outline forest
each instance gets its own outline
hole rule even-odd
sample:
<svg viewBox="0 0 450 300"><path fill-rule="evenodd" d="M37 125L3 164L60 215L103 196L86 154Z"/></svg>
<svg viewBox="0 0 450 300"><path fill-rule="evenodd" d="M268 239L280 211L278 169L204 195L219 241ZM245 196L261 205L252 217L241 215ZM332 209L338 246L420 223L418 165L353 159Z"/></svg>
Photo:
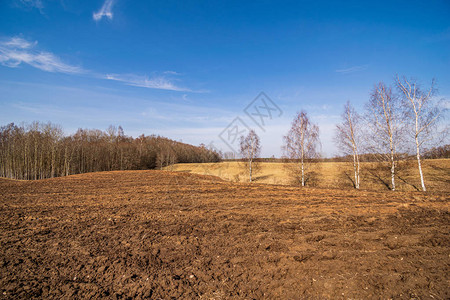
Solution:
<svg viewBox="0 0 450 300"><path fill-rule="evenodd" d="M195 146L172 140L168 138L155 135L146 136L142 135L136 138L126 136L122 127L111 126L105 131L94 129L79 129L73 134L65 136L61 126L50 123L35 122L18 126L13 123L0 127L0 177L28 180L49 178L89 172L120 170L137 170L161 168L178 162L187 163L216 162L220 160L220 155L211 149L207 149L204 145Z"/></svg>

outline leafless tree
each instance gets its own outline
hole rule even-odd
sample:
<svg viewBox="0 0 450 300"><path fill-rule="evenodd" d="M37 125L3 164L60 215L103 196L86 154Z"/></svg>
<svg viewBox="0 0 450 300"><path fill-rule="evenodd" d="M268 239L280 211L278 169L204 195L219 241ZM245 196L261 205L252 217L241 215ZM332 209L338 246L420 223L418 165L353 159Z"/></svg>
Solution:
<svg viewBox="0 0 450 300"><path fill-rule="evenodd" d="M421 163L421 153L425 145L430 142L437 140L439 131L437 127L439 121L444 115L443 113L444 109L442 108L433 101L437 91L435 88L435 82L433 79L429 89L423 90L416 80L397 76L396 81L396 85L401 95L405 119L407 120L408 130L414 138L414 143L422 190L426 192L426 188ZM444 136L448 128L444 128L440 133Z"/></svg>
<svg viewBox="0 0 450 300"><path fill-rule="evenodd" d="M215 150L198 147L178 142L159 136L146 136L142 135L138 138L134 139L125 135L121 127L110 126L106 132L94 129L79 129L75 134L68 136L63 136L63 132L60 126L49 123L34 122L29 125L16 126L12 123L5 126L0 126L0 177L6 177L18 179L40 179L89 172L116 170L146 169L171 165L177 162L216 162L220 160L219 154Z"/></svg>
<svg viewBox="0 0 450 300"><path fill-rule="evenodd" d="M390 166L391 180L392 185L391 188L394 191L396 187L395 182L397 152L401 145L403 130L403 124L401 121L399 101L390 87L381 82L374 86L371 96L366 108L366 119L369 131L366 135L368 139L366 144L369 152L376 153L384 160L388 161Z"/></svg>
<svg viewBox="0 0 450 300"><path fill-rule="evenodd" d="M242 156L245 166L248 171L249 175L249 181L252 182L252 176L254 172L257 167L257 163L254 161L259 157L261 149L259 137L254 130L250 130L247 136L241 136L240 141L240 153Z"/></svg>
<svg viewBox="0 0 450 300"><path fill-rule="evenodd" d="M227 151L229 152L225 152L224 155L223 154L225 160L234 160L236 159L236 155L235 152L231 151Z"/></svg>
<svg viewBox="0 0 450 300"><path fill-rule="evenodd" d="M177 159L176 154L174 150L170 149L167 154L166 159L166 166L173 166L177 161Z"/></svg>
<svg viewBox="0 0 450 300"><path fill-rule="evenodd" d="M306 178L305 176L306 172L306 162L319 156L318 147L320 145L319 134L319 127L315 124L311 123L307 114L305 111L302 111L296 115L293 121L290 129L287 135L283 137L284 141L283 150L288 157L298 162L300 167L301 186L305 186Z"/></svg>
<svg viewBox="0 0 450 300"><path fill-rule="evenodd" d="M353 159L354 180L354 185L356 189L360 189L360 164L359 153L361 145L361 118L359 115L351 105L349 101L344 105L344 111L342 115L342 120L343 120L341 124L336 125L336 129L335 142L340 150L344 152L346 156L347 155L352 155Z"/></svg>
<svg viewBox="0 0 450 300"><path fill-rule="evenodd" d="M47 149L46 153L50 153L51 156L50 161L50 177L52 178L56 176L57 162L57 158L59 150L59 146L60 142L63 137L63 131L61 126L48 123L43 126L44 135L46 138L46 143L50 149Z"/></svg>

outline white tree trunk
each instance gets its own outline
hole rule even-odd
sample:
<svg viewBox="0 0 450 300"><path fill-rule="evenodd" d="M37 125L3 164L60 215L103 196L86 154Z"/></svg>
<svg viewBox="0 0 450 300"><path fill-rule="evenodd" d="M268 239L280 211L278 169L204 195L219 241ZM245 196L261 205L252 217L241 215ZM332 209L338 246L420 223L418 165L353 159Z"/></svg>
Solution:
<svg viewBox="0 0 450 300"><path fill-rule="evenodd" d="M356 152L357 151L354 151L353 158L354 178L355 176L355 188L358 189L359 189L359 161L358 156Z"/></svg>
<svg viewBox="0 0 450 300"><path fill-rule="evenodd" d="M417 157L419 171L421 182L423 192L424 191L426 191L425 183L424 182L424 178L421 165L420 152L419 142L417 136L415 140L416 141L416 145Z"/></svg>
<svg viewBox="0 0 450 300"><path fill-rule="evenodd" d="M252 160L250 160L249 165L249 181L252 182Z"/></svg>
<svg viewBox="0 0 450 300"><path fill-rule="evenodd" d="M357 189L361 188L360 187L360 165L359 156L357 153L356 158L357 156Z"/></svg>
<svg viewBox="0 0 450 300"><path fill-rule="evenodd" d="M301 163L301 175L302 187L306 186L305 185L304 170L304 161L302 156Z"/></svg>
<svg viewBox="0 0 450 300"><path fill-rule="evenodd" d="M391 150L391 175L392 187L392 191L395 191L395 163L393 150Z"/></svg>
<svg viewBox="0 0 450 300"><path fill-rule="evenodd" d="M418 165L421 182L423 192L424 191L426 191L425 183L424 182L424 178L421 165L420 153L420 149L419 136L418 137L419 131L419 125L418 114L415 109L415 126L416 132L415 137L416 149Z"/></svg>

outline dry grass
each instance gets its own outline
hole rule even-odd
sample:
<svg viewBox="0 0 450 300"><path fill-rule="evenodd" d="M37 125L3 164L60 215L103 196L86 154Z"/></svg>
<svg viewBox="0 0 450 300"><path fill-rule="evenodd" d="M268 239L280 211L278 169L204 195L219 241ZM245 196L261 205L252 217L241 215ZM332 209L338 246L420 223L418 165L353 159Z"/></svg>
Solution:
<svg viewBox="0 0 450 300"><path fill-rule="evenodd" d="M324 162L310 165L311 176L307 185L324 188L353 188L353 171L351 163L341 162ZM223 179L236 182L246 182L248 178L240 162L221 162L219 163L185 164L177 164L166 169L175 171L217 176ZM428 190L443 192L450 192L450 159L437 159L435 160L426 160L423 164L426 184ZM388 166L372 163L362 163L361 178L361 188L371 190L387 190L390 185L390 170ZM282 163L261 163L261 167L258 173L254 177L254 181L260 183L290 185L298 184L295 178L290 175L289 167ZM408 161L399 163L396 181L397 190L406 191L412 191L421 189L416 161Z"/></svg>

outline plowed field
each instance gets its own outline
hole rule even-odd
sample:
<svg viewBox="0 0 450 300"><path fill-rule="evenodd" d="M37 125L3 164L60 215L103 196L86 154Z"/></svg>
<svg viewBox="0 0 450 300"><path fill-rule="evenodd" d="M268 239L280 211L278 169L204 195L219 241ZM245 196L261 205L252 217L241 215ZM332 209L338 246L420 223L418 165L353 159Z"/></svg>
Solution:
<svg viewBox="0 0 450 300"><path fill-rule="evenodd" d="M220 299L234 298L323 299L417 298L424 299L450 299L450 218L448 193L392 192L375 192L308 188L255 184L230 183L214 177L162 171L127 171L94 173L37 181L17 181L0 179L0 298L105 298Z"/></svg>

